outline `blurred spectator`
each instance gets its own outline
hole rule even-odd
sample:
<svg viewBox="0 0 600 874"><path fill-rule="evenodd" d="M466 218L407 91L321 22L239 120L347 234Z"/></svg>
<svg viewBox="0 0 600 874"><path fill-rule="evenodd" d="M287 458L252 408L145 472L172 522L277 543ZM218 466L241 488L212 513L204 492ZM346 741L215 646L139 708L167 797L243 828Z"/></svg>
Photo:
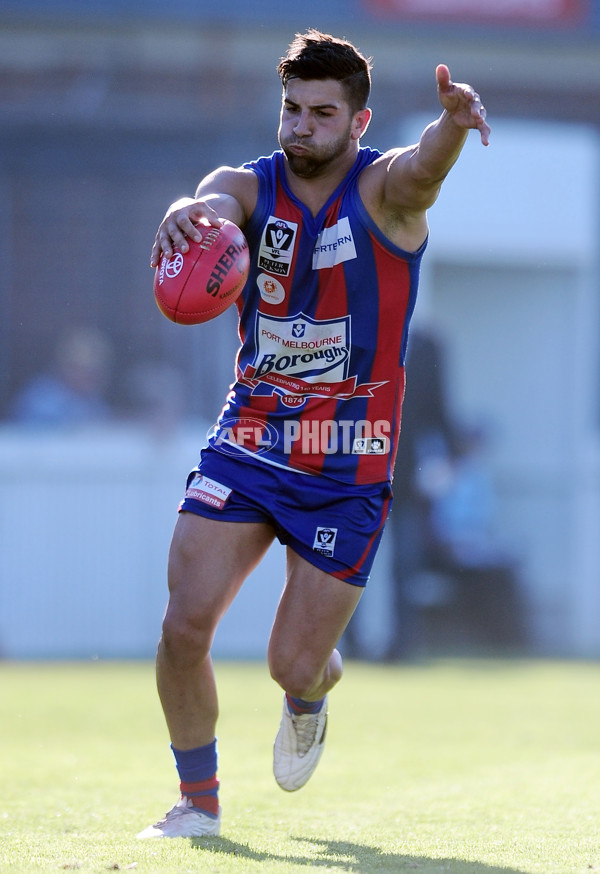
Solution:
<svg viewBox="0 0 600 874"><path fill-rule="evenodd" d="M426 568L445 581L445 592L438 605L444 607L440 621L447 624L451 617L455 638L452 645L468 645L488 649L492 647L523 647L526 643L526 622L516 556L499 537L496 528L496 500L494 484L485 455L487 440L486 430L479 426L464 428L458 432L450 476L431 504L430 538L426 555ZM419 601L417 576L414 597Z"/></svg>
<svg viewBox="0 0 600 874"><path fill-rule="evenodd" d="M419 649L422 636L422 618L412 596L412 584L416 574L426 565L432 504L451 476L450 460L454 450L454 429L446 394L446 377L443 345L435 332L416 325L410 333L406 363L407 381L398 454L393 481L394 503L389 522L389 533L392 539L393 561L392 572L393 582L390 643L384 657L391 660L408 658Z"/></svg>
<svg viewBox="0 0 600 874"><path fill-rule="evenodd" d="M453 563L467 567L503 561L506 554L499 544L494 530L496 503L492 477L484 456L485 447L487 442L484 428L480 426L472 426L459 429L455 443L455 456L452 460L446 481L433 500L431 510L431 534L440 561Z"/></svg>
<svg viewBox="0 0 600 874"><path fill-rule="evenodd" d="M111 417L111 409L106 398L112 360L112 350L110 344L101 332L92 328L74 328L67 333L58 344L54 363L49 372L35 375L15 398L8 412L8 419L17 423L44 427L73 426L103 422Z"/></svg>

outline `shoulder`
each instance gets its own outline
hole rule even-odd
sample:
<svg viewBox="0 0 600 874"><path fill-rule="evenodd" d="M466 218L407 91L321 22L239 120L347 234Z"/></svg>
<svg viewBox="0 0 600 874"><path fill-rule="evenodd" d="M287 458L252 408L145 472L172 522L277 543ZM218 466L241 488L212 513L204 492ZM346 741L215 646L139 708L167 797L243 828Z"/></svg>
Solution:
<svg viewBox="0 0 600 874"><path fill-rule="evenodd" d="M219 198L225 201L229 198L233 198L239 206L245 223L255 208L258 195L258 178L256 174L248 165L238 167L221 166L205 177L198 186L196 193L197 199L212 198Z"/></svg>
<svg viewBox="0 0 600 874"><path fill-rule="evenodd" d="M377 152L369 149L371 159L361 171L360 176L360 185L361 195L373 198L378 198L383 201L386 196L386 187L390 170L397 174L401 169L403 164L407 162L412 152L412 147L390 149L385 152Z"/></svg>
<svg viewBox="0 0 600 874"><path fill-rule="evenodd" d="M375 223L390 241L406 251L417 251L426 239L428 230L425 209L419 204L415 204L411 196L411 185L407 167L414 147L392 149L382 153L363 169L359 178L359 194L365 208Z"/></svg>

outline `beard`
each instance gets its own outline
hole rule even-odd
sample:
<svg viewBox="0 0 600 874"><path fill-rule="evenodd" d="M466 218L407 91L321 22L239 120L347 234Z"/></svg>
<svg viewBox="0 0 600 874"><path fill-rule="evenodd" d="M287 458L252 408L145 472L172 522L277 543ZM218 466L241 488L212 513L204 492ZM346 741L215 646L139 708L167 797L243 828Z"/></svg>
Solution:
<svg viewBox="0 0 600 874"><path fill-rule="evenodd" d="M290 169L296 176L307 179L317 177L340 157L346 153L350 137L350 125L347 131L337 139L327 144L316 147L292 135L285 139L279 136L279 143L287 159ZM302 155L298 155L291 152L289 146L300 145L310 151Z"/></svg>

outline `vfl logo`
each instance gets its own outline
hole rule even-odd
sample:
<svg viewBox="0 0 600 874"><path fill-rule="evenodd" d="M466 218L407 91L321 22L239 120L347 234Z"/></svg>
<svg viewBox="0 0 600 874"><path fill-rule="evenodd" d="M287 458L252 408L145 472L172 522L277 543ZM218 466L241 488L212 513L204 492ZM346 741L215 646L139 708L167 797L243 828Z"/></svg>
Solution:
<svg viewBox="0 0 600 874"><path fill-rule="evenodd" d="M328 557L333 557L335 548L335 544L338 530L337 528L323 527L316 527L315 537L313 545L313 551Z"/></svg>
<svg viewBox="0 0 600 874"><path fill-rule="evenodd" d="M280 276L289 276L298 227L296 223L285 221L274 216L270 216L265 226L263 233L259 250L258 261L259 268L273 274Z"/></svg>
<svg viewBox="0 0 600 874"><path fill-rule="evenodd" d="M292 327L292 336L296 338L300 338L305 335L306 327L306 323L294 323Z"/></svg>
<svg viewBox="0 0 600 874"><path fill-rule="evenodd" d="M183 255L177 251L173 256L166 264L165 271L166 275L170 278L174 278L180 273L184 263Z"/></svg>
<svg viewBox="0 0 600 874"><path fill-rule="evenodd" d="M267 225L266 232L266 236L268 244L271 248L274 257L281 257L281 253L285 253L289 248L293 240L294 233L288 225L282 221L277 221Z"/></svg>

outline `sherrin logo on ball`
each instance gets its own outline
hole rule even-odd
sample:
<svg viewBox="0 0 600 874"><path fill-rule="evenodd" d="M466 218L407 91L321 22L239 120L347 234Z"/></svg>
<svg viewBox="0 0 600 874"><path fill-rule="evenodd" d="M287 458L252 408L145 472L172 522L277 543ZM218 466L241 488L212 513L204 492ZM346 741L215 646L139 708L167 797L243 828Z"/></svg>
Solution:
<svg viewBox="0 0 600 874"><path fill-rule="evenodd" d="M187 253L176 251L170 259L163 256L155 272L154 281L155 300L160 311L170 320L178 324L193 325L209 321L224 312L240 295L248 278L250 259L248 245L243 233L235 224L225 220L220 228L200 226L202 240L198 242L188 239L189 249Z"/></svg>

